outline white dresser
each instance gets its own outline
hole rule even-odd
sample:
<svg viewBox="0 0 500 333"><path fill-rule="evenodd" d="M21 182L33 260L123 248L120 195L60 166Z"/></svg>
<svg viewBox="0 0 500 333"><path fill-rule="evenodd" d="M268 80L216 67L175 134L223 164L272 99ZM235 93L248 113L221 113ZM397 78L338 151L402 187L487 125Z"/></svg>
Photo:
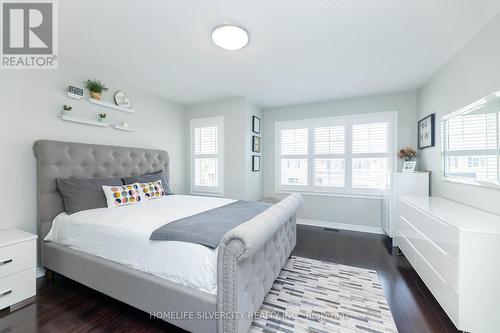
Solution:
<svg viewBox="0 0 500 333"><path fill-rule="evenodd" d="M32 301L36 293L36 242L37 236L21 230L13 229L7 230L0 230L0 310L9 307L11 311L23 306Z"/></svg>
<svg viewBox="0 0 500 333"><path fill-rule="evenodd" d="M430 172L416 172L408 173L396 172L391 174L391 180L390 185L385 193L383 203L383 228L386 234L393 238L395 233L395 225L398 218L397 208L398 210L397 201L398 197L402 195L417 196L429 196L429 184Z"/></svg>
<svg viewBox="0 0 500 333"><path fill-rule="evenodd" d="M500 324L500 216L495 215L438 197L415 197L401 196L398 201L398 211L399 217L396 227L396 241L401 250L459 330L470 332L498 332Z"/></svg>

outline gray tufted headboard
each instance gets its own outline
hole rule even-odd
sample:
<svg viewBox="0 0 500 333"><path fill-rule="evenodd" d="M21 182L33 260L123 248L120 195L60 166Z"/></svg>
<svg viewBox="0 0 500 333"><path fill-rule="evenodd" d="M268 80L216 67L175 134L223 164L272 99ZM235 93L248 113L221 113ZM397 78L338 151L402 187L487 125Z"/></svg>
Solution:
<svg viewBox="0 0 500 333"><path fill-rule="evenodd" d="M167 151L124 147L88 144L43 140L39 140L34 143L33 151L37 160L37 184L38 234L42 242L49 230L53 219L64 210L62 198L57 190L55 178L92 178L123 177L143 174L163 170L167 180L169 180L169 157ZM43 262L43 245L41 256Z"/></svg>

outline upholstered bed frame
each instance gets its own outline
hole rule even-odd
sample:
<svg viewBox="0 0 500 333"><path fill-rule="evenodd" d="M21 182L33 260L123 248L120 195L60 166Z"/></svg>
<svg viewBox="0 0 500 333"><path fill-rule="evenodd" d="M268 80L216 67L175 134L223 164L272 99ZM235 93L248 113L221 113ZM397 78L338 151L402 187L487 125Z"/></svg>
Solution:
<svg viewBox="0 0 500 333"><path fill-rule="evenodd" d="M34 143L34 152L37 159L38 189L38 231L40 242L41 259L44 267L72 279L191 332L246 332L250 327L252 320L249 314L259 309L263 300L296 244L295 214L302 202L302 197L293 194L249 221L230 231L225 235L218 248L217 271L217 296L188 287L97 257L66 247L43 241L51 227L53 218L63 211L63 201L56 188L55 178L81 178L124 177L163 170L169 180L169 157L166 151L41 140Z"/></svg>

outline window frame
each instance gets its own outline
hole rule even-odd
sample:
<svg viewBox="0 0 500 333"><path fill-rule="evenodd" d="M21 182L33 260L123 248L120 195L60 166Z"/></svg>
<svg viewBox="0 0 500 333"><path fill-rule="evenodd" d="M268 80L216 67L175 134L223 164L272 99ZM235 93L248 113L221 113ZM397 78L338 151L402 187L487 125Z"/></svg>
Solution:
<svg viewBox="0 0 500 333"><path fill-rule="evenodd" d="M387 157L388 161L388 175L387 186L390 186L391 179L390 175L394 170L397 165L397 156L395 152L397 146L398 134L398 111L389 111L385 112L369 113L362 114L283 121L275 122L275 193L289 193L296 192L308 195L353 197L374 198L380 198L384 195L385 189L374 189L352 188L352 162L353 158L366 158ZM352 153L352 126L359 124L376 123L379 122L388 122L388 149L387 153ZM322 186L318 186L314 185L314 160L318 158L344 158L344 187ZM316 154L314 147L314 129L318 127L330 127L344 125L344 154ZM288 157L291 158L303 158L308 160L308 176L307 181L308 185L285 185L281 184L281 160ZM292 129L298 128L308 128L308 155L281 155L281 130Z"/></svg>
<svg viewBox="0 0 500 333"><path fill-rule="evenodd" d="M224 116L219 117L197 118L190 119L190 147L191 145L190 154L191 178L191 194L195 195L214 196L224 196ZM195 164L196 158L217 158L217 172L218 186L195 186ZM205 127L212 127L217 125L217 154L203 154L195 155L195 141L194 134L196 128Z"/></svg>
<svg viewBox="0 0 500 333"><path fill-rule="evenodd" d="M442 117L440 122L441 146L441 180L448 182L463 184L495 189L500 189L500 112L496 112L496 135L497 145L496 149L492 148L479 149L461 150L457 152L446 150L448 145L446 127L447 122L454 117L466 114L473 111L483 104L487 104L500 97L500 90L463 107L449 114ZM497 181L476 179L468 177L453 176L446 174L446 158L452 156L462 156L467 153L471 157L482 157L486 155L497 155ZM493 152L495 154L489 154Z"/></svg>

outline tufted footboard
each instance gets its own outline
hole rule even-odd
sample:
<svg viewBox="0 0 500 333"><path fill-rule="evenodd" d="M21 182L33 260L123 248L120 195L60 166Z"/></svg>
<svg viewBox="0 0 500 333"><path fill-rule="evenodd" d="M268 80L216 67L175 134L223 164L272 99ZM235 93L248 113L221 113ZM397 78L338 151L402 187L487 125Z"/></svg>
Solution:
<svg viewBox="0 0 500 333"><path fill-rule="evenodd" d="M221 317L217 321L217 333L240 333L247 332L252 322L251 314L259 309L266 295L291 253L296 244L296 232L295 215L302 202L302 197L297 194L292 194L283 200L249 221L228 232L219 245L218 258L217 286L218 290L217 301L217 310Z"/></svg>

